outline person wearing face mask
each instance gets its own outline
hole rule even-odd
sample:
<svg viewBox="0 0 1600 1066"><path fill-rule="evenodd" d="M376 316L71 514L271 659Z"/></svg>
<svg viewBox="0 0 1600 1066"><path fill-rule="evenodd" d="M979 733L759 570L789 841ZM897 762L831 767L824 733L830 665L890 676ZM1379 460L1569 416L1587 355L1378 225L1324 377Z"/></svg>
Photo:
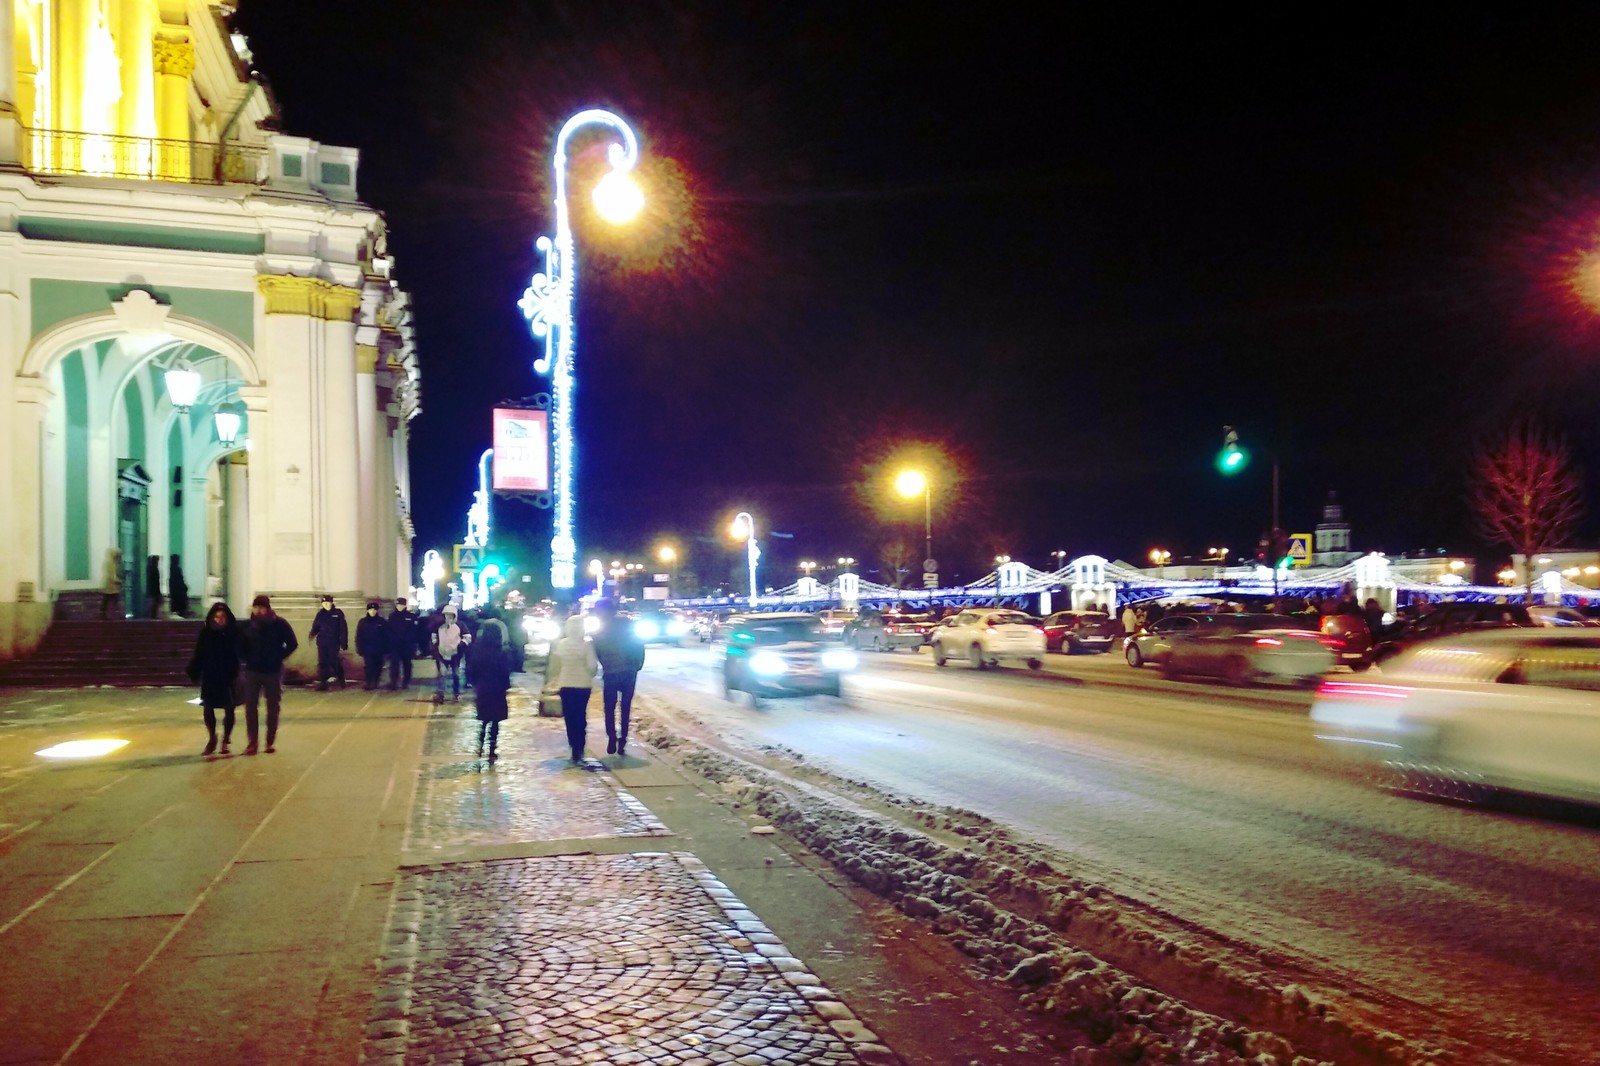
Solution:
<svg viewBox="0 0 1600 1066"><path fill-rule="evenodd" d="M336 680L342 690L345 686L346 680L341 652L348 648L348 626L343 612L336 607L332 594L323 594L321 607L311 625L309 634L316 646L318 655L318 691L326 691L330 680Z"/></svg>
<svg viewBox="0 0 1600 1066"><path fill-rule="evenodd" d="M395 600L394 609L386 621L388 640L388 652L390 663L390 690L408 689L412 679L413 658L417 650L419 627L419 615L408 610L408 601L402 596Z"/></svg>
<svg viewBox="0 0 1600 1066"><path fill-rule="evenodd" d="M250 617L239 629L239 642L248 743L245 755L255 755L258 745L258 714L261 697L265 693L267 707L265 751L274 753L281 706L283 663L298 648L298 641L289 623L275 613L267 596L257 594L252 603Z"/></svg>
<svg viewBox="0 0 1600 1066"><path fill-rule="evenodd" d="M386 622L380 615L380 604L376 601L369 601L366 606L365 614L358 622L356 630L356 648L363 661L364 671L364 689L370 691L380 687L382 669L387 656L388 646Z"/></svg>

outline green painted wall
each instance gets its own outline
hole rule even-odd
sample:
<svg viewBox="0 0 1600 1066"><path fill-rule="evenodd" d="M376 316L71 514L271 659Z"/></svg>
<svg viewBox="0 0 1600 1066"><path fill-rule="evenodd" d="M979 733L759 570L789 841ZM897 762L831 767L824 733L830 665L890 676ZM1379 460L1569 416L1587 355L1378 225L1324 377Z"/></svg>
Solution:
<svg viewBox="0 0 1600 1066"><path fill-rule="evenodd" d="M103 313L134 288L146 289L160 302L171 306L176 313L210 324L236 337L248 347L254 347L254 293L171 287L163 288L141 285L114 285L58 279L32 279L30 290L33 335L37 336L58 323L84 315Z"/></svg>
<svg viewBox="0 0 1600 1066"><path fill-rule="evenodd" d="M135 377L129 380L122 397L128 437L127 454L119 457L134 460L147 469L149 465L146 461L147 456L146 433L143 398L139 380Z"/></svg>
<svg viewBox="0 0 1600 1066"><path fill-rule="evenodd" d="M167 443L167 491L169 543L168 554L185 555L183 511L183 506L188 502L182 491L184 487L182 476L174 477L184 461L181 425L174 420Z"/></svg>
<svg viewBox="0 0 1600 1066"><path fill-rule="evenodd" d="M37 218L24 216L18 220L18 229L27 239L171 249L232 254L256 255L265 251L265 235L260 233L244 233L55 218Z"/></svg>
<svg viewBox="0 0 1600 1066"><path fill-rule="evenodd" d="M88 392L83 353L77 349L60 362L66 420L65 445L65 472L66 478L64 508L65 538L65 577L71 581L90 578L88 502L89 431Z"/></svg>

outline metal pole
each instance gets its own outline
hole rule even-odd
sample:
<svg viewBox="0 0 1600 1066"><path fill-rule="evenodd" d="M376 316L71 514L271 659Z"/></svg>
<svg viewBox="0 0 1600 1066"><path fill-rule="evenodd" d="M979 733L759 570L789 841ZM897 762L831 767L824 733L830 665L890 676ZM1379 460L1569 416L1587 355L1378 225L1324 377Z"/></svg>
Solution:
<svg viewBox="0 0 1600 1066"><path fill-rule="evenodd" d="M1272 522L1269 540L1271 544L1274 596L1274 611L1278 610L1280 606L1277 602L1279 595L1279 568L1280 559L1276 556L1279 550L1278 535L1280 516L1280 479L1278 459L1274 454L1272 468Z"/></svg>
<svg viewBox="0 0 1600 1066"><path fill-rule="evenodd" d="M925 482L925 560L930 560L934 558L931 546L931 479Z"/></svg>

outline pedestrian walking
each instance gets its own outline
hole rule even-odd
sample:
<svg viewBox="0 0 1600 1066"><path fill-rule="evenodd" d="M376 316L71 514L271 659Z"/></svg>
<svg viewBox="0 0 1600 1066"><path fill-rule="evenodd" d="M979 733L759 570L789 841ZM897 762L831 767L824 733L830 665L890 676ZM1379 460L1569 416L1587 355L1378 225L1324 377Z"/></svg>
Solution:
<svg viewBox="0 0 1600 1066"><path fill-rule="evenodd" d="M461 684L460 669L464 653L468 646L466 635L457 619L457 609L448 604L442 611L442 621L431 636L431 648L436 670L436 686L435 703L443 703L445 670L448 669L452 688L451 703L459 702Z"/></svg>
<svg viewBox="0 0 1600 1066"><path fill-rule="evenodd" d="M223 711L223 731L220 747L221 754L230 754L231 734L235 726L240 663L239 650L239 628L234 615L224 601L211 604L186 671L191 681L199 684L201 705L209 741L201 754L209 756L218 750L217 711Z"/></svg>
<svg viewBox="0 0 1600 1066"><path fill-rule="evenodd" d="M158 555L150 555L147 559L145 582L146 582L147 614L149 618L156 619L160 617L160 610L163 600L160 569L160 559Z"/></svg>
<svg viewBox="0 0 1600 1066"><path fill-rule="evenodd" d="M171 613L181 618L187 617L189 602L189 594L187 584L182 572L180 557L177 553L170 556L169 571L169 592Z"/></svg>
<svg viewBox="0 0 1600 1066"><path fill-rule="evenodd" d="M267 595L257 595L252 602L250 618L239 627L239 642L248 744L245 754L254 755L258 751L259 723L258 715L261 698L265 692L267 708L265 752L274 753L281 706L283 663L299 646L291 625L273 611Z"/></svg>
<svg viewBox="0 0 1600 1066"><path fill-rule="evenodd" d="M103 562L101 593L102 597L100 615L102 619L108 618L111 605L117 602L118 606L116 617L122 618L124 613L120 605L123 589L123 571L122 552L119 547L107 547Z"/></svg>
<svg viewBox="0 0 1600 1066"><path fill-rule="evenodd" d="M317 648L318 662L318 691L326 691L330 681L336 680L342 690L346 684L345 671L341 652L348 649L348 626L343 612L335 604L332 594L323 594L321 602L321 607L311 625L308 635Z"/></svg>
<svg viewBox="0 0 1600 1066"><path fill-rule="evenodd" d="M382 670L388 651L387 624L380 614L380 605L376 600L367 602L365 614L358 622L356 630L356 650L363 660L364 678L363 689L370 691L380 687Z"/></svg>
<svg viewBox="0 0 1600 1066"><path fill-rule="evenodd" d="M587 706L599 664L593 644L584 633L584 618L575 614L566 620L562 636L552 643L546 669L546 688L553 688L559 693L573 765L582 765L586 743Z"/></svg>
<svg viewBox="0 0 1600 1066"><path fill-rule="evenodd" d="M500 723L508 717L507 695L511 682L511 661L504 643L505 628L497 619L486 622L467 654L470 664L476 716L479 723L477 754L483 756L486 742L490 761L497 760L497 746Z"/></svg>
<svg viewBox="0 0 1600 1066"><path fill-rule="evenodd" d="M1132 602L1124 606L1121 616L1121 621L1123 629L1125 635L1131 636L1137 633L1139 626L1137 614Z"/></svg>
<svg viewBox="0 0 1600 1066"><path fill-rule="evenodd" d="M638 674L645 662L645 645L630 621L619 616L613 602L602 601L596 605L596 613L600 615L601 625L593 639L593 646L602 671L603 709L608 754L624 754L630 726L631 710ZM620 727L615 715L620 706Z"/></svg>
<svg viewBox="0 0 1600 1066"><path fill-rule="evenodd" d="M390 664L390 690L408 689L412 679L413 661L417 649L419 616L408 610L408 600L400 596L395 601L393 610L386 623Z"/></svg>

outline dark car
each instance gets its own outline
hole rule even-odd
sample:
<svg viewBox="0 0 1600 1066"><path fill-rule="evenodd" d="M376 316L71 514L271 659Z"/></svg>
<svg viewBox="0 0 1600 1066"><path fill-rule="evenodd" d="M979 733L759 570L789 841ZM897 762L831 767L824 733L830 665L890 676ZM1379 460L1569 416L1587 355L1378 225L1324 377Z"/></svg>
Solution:
<svg viewBox="0 0 1600 1066"><path fill-rule="evenodd" d="M1043 622L1047 643L1047 650L1064 652L1070 654L1082 651L1103 653L1112 649L1117 633L1117 625L1107 613L1095 611L1062 611L1049 615Z"/></svg>
<svg viewBox="0 0 1600 1066"><path fill-rule="evenodd" d="M919 649L927 640L936 623L931 615L892 611L863 613L846 629L846 639L854 647L861 650L892 651L898 648Z"/></svg>
<svg viewBox="0 0 1600 1066"><path fill-rule="evenodd" d="M1188 676L1217 677L1242 686L1264 680L1281 680L1304 684L1314 681L1334 665L1334 655L1317 628L1320 620L1310 615L1235 614L1210 616L1186 631L1172 634L1170 649L1162 664L1163 677L1173 680Z"/></svg>
<svg viewBox="0 0 1600 1066"><path fill-rule="evenodd" d="M1377 646L1366 619L1360 615L1346 614L1329 614L1321 616L1320 628L1324 641L1333 652L1338 663L1349 666L1356 671L1366 670L1375 660Z"/></svg>
<svg viewBox="0 0 1600 1066"><path fill-rule="evenodd" d="M1446 603L1437 605L1416 619L1381 636L1374 647L1374 660L1380 663L1418 644L1439 636L1458 634L1485 629L1538 627L1539 623L1523 605L1488 603Z"/></svg>
<svg viewBox="0 0 1600 1066"><path fill-rule="evenodd" d="M752 706L758 706L763 698L821 694L842 696L842 676L856 667L857 653L825 635L822 622L815 614L791 613L734 615L713 653L719 659L725 697L732 699L735 692L747 692Z"/></svg>

